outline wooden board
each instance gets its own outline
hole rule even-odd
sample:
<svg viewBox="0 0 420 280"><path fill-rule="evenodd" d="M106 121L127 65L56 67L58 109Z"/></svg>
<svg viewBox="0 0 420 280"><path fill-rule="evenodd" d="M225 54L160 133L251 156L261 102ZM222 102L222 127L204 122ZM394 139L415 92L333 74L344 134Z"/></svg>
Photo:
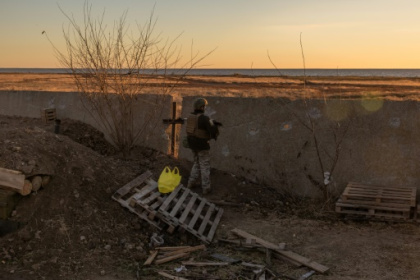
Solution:
<svg viewBox="0 0 420 280"><path fill-rule="evenodd" d="M214 236L218 225L223 214L223 209L215 206L215 204L209 202L209 201L188 189L180 185L167 197L158 210L159 213L168 220L172 221L175 225L180 227L191 233L206 243L210 243Z"/></svg>
<svg viewBox="0 0 420 280"><path fill-rule="evenodd" d="M24 187L25 177L26 176L19 171L4 168L0 168L0 186L3 186L20 193Z"/></svg>
<svg viewBox="0 0 420 280"><path fill-rule="evenodd" d="M232 232L239 236L248 240L255 240L256 243L268 248L281 255L294 261L313 269L318 272L323 273L328 272L329 268L316 262L309 259L293 252L284 250L276 249L271 249L279 246L255 236L244 231L239 229L233 229Z"/></svg>

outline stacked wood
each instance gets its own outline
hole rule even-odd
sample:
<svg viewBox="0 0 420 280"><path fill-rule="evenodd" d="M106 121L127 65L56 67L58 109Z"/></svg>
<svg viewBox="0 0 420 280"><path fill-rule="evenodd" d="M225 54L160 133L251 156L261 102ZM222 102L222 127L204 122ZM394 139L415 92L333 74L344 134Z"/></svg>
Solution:
<svg viewBox="0 0 420 280"><path fill-rule="evenodd" d="M0 188L2 189L16 192L24 196L28 195L32 192L38 191L41 187L45 187L50 181L50 176L46 175L37 175L30 178L26 178L26 176L20 171L3 168L0 167Z"/></svg>

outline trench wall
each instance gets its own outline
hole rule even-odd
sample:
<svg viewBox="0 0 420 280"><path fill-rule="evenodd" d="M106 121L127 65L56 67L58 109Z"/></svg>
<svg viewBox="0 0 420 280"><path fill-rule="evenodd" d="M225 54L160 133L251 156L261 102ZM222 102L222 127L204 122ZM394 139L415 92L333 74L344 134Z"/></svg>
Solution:
<svg viewBox="0 0 420 280"><path fill-rule="evenodd" d="M420 180L420 103L412 101L352 100L300 100L292 101L275 98L246 98L208 97L209 105L206 112L210 117L223 123L218 141L211 140L211 164L213 168L228 172L258 183L264 183L281 191L289 191L306 196L315 196L320 194L313 182L323 182L324 176L321 170L332 172L329 185L330 189L340 194L348 182L352 181L377 185L418 187ZM12 92L0 91L0 114L40 118L41 110L45 108L56 108L58 118L62 119L69 118L82 121L95 127L107 135L107 133L92 117L81 102L77 93L44 92ZM144 145L166 153L170 152L170 126L162 124L162 119L172 117L172 98L150 94L141 96L135 106L135 117L139 124L147 123L137 144ZM182 102L181 117L187 118L196 97L185 97ZM180 146L176 150L180 159L192 160L191 151ZM185 137L185 127L178 125L177 132L178 139ZM314 134L319 148L317 152Z"/></svg>
<svg viewBox="0 0 420 280"><path fill-rule="evenodd" d="M325 100L292 101L269 98L221 98L211 97L206 112L211 118L222 122L219 139L211 141L211 166L244 177L252 181L265 183L273 187L307 196L315 196L320 194L313 182L324 182L324 175L321 170L332 172L329 185L330 190L340 194L349 181L388 186L403 186L418 187L420 180L420 103L412 101L401 101L397 102L378 100ZM182 115L185 119L191 110L195 97L184 98ZM180 146L179 157L192 160L191 151ZM185 127L181 132L181 140L185 135ZM315 144L315 137L319 148L318 153Z"/></svg>
<svg viewBox="0 0 420 280"><path fill-rule="evenodd" d="M98 120L93 117L85 103L81 99L79 94L75 92L53 92L31 91L18 91L14 92L0 91L0 115L19 116L35 118L41 118L41 110L48 108L55 108L58 119L64 120L67 118L81 121L91 125L101 131L110 142L111 139L108 130L104 128ZM157 150L168 152L169 131L167 127L162 125L162 118L170 118L171 114L172 97L152 94L144 94L136 100L133 107L134 121L135 119L134 127L140 127L141 132L136 143L140 145L145 145Z"/></svg>

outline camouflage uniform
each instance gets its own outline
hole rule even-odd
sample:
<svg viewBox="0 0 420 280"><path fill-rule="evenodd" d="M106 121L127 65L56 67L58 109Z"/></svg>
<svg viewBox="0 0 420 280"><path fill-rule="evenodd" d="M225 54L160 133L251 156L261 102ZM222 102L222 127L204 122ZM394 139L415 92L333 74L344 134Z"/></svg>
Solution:
<svg viewBox="0 0 420 280"><path fill-rule="evenodd" d="M199 178L201 174L201 184L203 191L207 192L211 189L210 180L210 157L209 150L204 150L200 151L193 151L194 157L194 161L193 166L191 170L190 175L188 182L189 189L199 182Z"/></svg>
<svg viewBox="0 0 420 280"><path fill-rule="evenodd" d="M187 119L187 123L186 127L188 146L193 151L194 161L187 187L191 188L199 182L199 178L201 175L201 184L204 194L209 193L211 189L210 180L210 152L209 154L210 146L209 142L212 138L216 140L219 134L218 127L208 116L204 115L204 109L207 102L205 99L199 98L194 105L194 110Z"/></svg>

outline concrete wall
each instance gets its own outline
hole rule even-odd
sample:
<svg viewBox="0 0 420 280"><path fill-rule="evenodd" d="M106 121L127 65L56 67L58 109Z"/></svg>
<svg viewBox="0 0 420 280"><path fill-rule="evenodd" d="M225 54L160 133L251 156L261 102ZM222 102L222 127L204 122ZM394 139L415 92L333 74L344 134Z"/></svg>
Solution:
<svg viewBox="0 0 420 280"><path fill-rule="evenodd" d="M255 182L264 183L282 190L293 191L301 195L312 196L320 194L310 181L324 182L320 166L320 158L325 171L332 171L338 146L336 143L341 141L338 160L334 168L332 182L330 188L340 193L349 181L354 181L370 184L418 187L420 180L420 129L420 103L412 101L348 100L330 100L326 102L322 100L294 101L271 98L242 98L210 97L206 114L223 123L219 139L211 142L212 167L244 177ZM85 122L105 132L85 109L76 93L30 92L0 92L0 114L39 118L41 109L46 108L57 108L58 119L69 118ZM162 124L162 119L172 117L172 98L168 97L163 99L157 95L141 95L135 106L135 114L138 124L146 122L146 128L138 143L167 153L170 148L169 136L170 127ZM196 97L184 97L182 104L182 117L187 118ZM192 160L191 151L180 146L178 152L181 159ZM313 120L314 130L320 149L318 157L312 132L308 116ZM185 135L185 127L177 126L180 139Z"/></svg>
<svg viewBox="0 0 420 280"><path fill-rule="evenodd" d="M302 195L312 196L320 194L311 182L311 178L319 182L323 182L323 174L320 167L320 157L325 171L331 171L334 167L331 189L339 194L350 181L389 186L417 186L420 181L420 142L420 104L412 101L397 102L374 100L328 100L291 101L269 98L208 98L209 104L206 114L223 123L219 139L211 142L212 167L230 172L257 182L263 182L273 187L290 190ZM183 111L182 116L186 118L192 107L194 97L183 99ZM320 151L319 158L316 150L312 130L304 125L311 126L308 116L313 120L314 129ZM179 153L180 158L192 159L190 150L181 147ZM333 168L337 151L340 146L338 160ZM185 127L181 132L181 139L185 134ZM336 144L342 139L341 145Z"/></svg>
<svg viewBox="0 0 420 280"><path fill-rule="evenodd" d="M12 115L36 118L41 118L41 109L50 108L56 108L57 118L62 119L68 118L81 121L91 125L104 133L108 140L110 140L108 131L93 116L89 111L94 111L86 107L82 101L79 94L74 92L53 92L29 91L14 92L0 91L0 114L14 116ZM172 97L159 95L148 94L139 96L133 105L133 112L135 121L134 126L141 130L141 134L136 143L150 147L164 152L168 152L170 131L167 126L162 124L162 119L171 117Z"/></svg>

